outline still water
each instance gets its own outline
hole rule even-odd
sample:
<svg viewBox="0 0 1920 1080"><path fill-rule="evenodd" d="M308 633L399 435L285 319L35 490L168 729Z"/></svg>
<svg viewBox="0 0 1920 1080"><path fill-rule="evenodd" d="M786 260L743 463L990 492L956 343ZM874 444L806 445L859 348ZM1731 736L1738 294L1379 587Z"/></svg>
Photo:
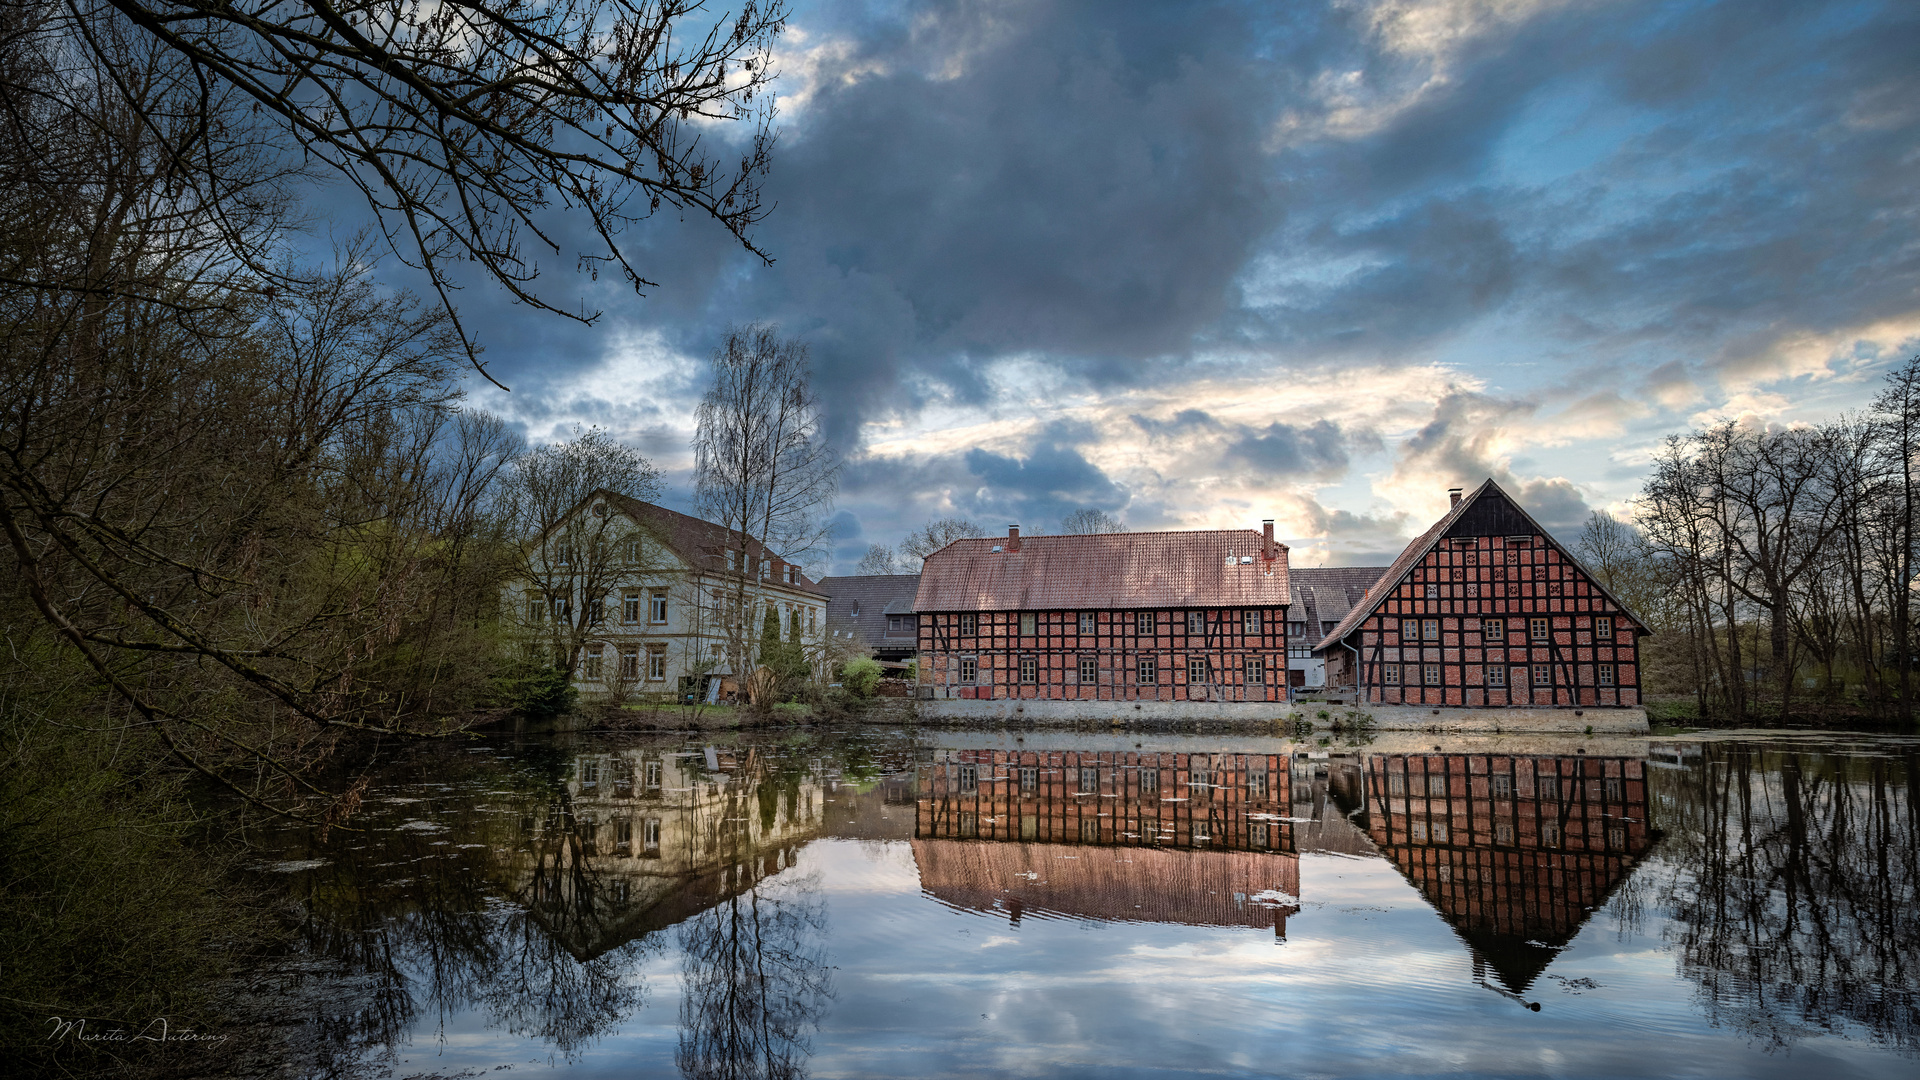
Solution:
<svg viewBox="0 0 1920 1080"><path fill-rule="evenodd" d="M560 737L412 747L372 766L356 833L263 833L264 873L289 880L308 913L305 948L353 961L370 988L357 1014L319 1018L340 1063L356 1060L391 1076L562 1073L569 1077L1162 1076L1198 1075L1914 1076L1920 1069L1920 813L1910 793L1920 742L1828 736L1649 740L1379 737L1363 744L1254 738L873 730L707 740Z"/></svg>

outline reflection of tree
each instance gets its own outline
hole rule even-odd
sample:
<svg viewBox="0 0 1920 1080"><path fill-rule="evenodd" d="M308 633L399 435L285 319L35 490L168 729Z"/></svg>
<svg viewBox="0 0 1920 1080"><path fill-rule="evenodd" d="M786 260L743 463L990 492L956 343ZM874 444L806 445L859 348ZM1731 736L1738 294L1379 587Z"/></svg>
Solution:
<svg viewBox="0 0 1920 1080"><path fill-rule="evenodd" d="M1678 870L1667 884L1668 935L1679 948L1681 972L1698 983L1710 1020L1741 1029L1775 1047L1788 1046L1801 1031L1856 1025L1887 1045L1920 1053L1920 974L1913 961L1920 942L1920 817L1910 793L1916 755L1899 762L1883 756L1847 757L1800 753L1770 754L1748 746L1707 744L1700 767L1663 794L1681 819L1670 854Z"/></svg>
<svg viewBox="0 0 1920 1080"><path fill-rule="evenodd" d="M804 1078L812 1033L831 995L831 975L825 961L825 917L816 874L765 881L693 917L681 926L679 936L685 959L678 1065L685 1076L695 1079Z"/></svg>

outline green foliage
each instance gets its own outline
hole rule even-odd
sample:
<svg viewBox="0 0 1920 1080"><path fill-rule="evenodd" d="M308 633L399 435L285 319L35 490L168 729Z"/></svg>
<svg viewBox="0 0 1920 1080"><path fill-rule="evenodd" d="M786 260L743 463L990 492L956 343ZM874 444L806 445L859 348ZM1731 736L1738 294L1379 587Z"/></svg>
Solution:
<svg viewBox="0 0 1920 1080"><path fill-rule="evenodd" d="M537 722L549 722L571 711L578 695L565 671L551 665L528 661L510 663L495 684L495 701L518 716Z"/></svg>
<svg viewBox="0 0 1920 1080"><path fill-rule="evenodd" d="M769 605L764 619L759 651L759 662L773 672L778 680L777 693L781 699L791 698L800 692L810 673L810 667L798 636L799 618L791 619L794 632L786 642L780 639L778 612Z"/></svg>
<svg viewBox="0 0 1920 1080"><path fill-rule="evenodd" d="M847 663L843 668L842 679L843 686L851 693L860 699L871 698L876 692L883 670L878 662L870 658L858 658Z"/></svg>

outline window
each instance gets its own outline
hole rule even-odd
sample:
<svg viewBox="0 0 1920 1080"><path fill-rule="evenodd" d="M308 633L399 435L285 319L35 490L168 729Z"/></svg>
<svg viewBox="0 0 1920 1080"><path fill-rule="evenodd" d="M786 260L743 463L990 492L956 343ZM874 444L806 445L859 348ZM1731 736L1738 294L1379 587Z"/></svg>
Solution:
<svg viewBox="0 0 1920 1080"><path fill-rule="evenodd" d="M736 551L730 548L725 551L725 562L727 571L733 571L736 567Z"/></svg>
<svg viewBox="0 0 1920 1080"><path fill-rule="evenodd" d="M1509 846L1513 841L1513 827L1511 823L1501 822L1495 824L1495 843Z"/></svg>
<svg viewBox="0 0 1920 1080"><path fill-rule="evenodd" d="M1420 640L1420 621L1416 619L1402 619L1400 626L1400 637L1402 642L1415 641Z"/></svg>
<svg viewBox="0 0 1920 1080"><path fill-rule="evenodd" d="M667 591L663 589L655 589L650 592L649 601L649 621L656 624L662 624L667 621L668 605L668 598Z"/></svg>
<svg viewBox="0 0 1920 1080"><path fill-rule="evenodd" d="M602 669L603 645L595 644L587 647L585 654L585 674L588 679L597 679L601 678Z"/></svg>
<svg viewBox="0 0 1920 1080"><path fill-rule="evenodd" d="M1545 618L1534 618L1529 620L1529 636L1532 641L1539 642L1545 642L1550 640L1550 627L1549 620Z"/></svg>
<svg viewBox="0 0 1920 1080"><path fill-rule="evenodd" d="M1559 799L1558 784L1558 777L1554 773L1536 776L1536 797L1542 800L1555 800Z"/></svg>
<svg viewBox="0 0 1920 1080"><path fill-rule="evenodd" d="M1206 621L1204 612L1188 612L1187 621L1187 629L1190 634L1203 634L1206 629Z"/></svg>
<svg viewBox="0 0 1920 1080"><path fill-rule="evenodd" d="M1037 781L1038 769L1033 767L1022 767L1019 773L1019 782L1021 791L1030 793L1037 790Z"/></svg>
<svg viewBox="0 0 1920 1080"><path fill-rule="evenodd" d="M1097 658L1083 656L1078 659L1078 680L1081 685L1091 685L1097 683Z"/></svg>
<svg viewBox="0 0 1920 1080"><path fill-rule="evenodd" d="M626 679L639 678L639 650L637 646L624 646L621 648L619 673L620 677Z"/></svg>
<svg viewBox="0 0 1920 1080"><path fill-rule="evenodd" d="M1307 632L1307 624L1303 621L1289 621L1286 625L1286 632L1289 636L1296 637L1304 637Z"/></svg>
<svg viewBox="0 0 1920 1080"><path fill-rule="evenodd" d="M1249 846L1253 848L1267 848L1269 841L1269 831L1268 826L1265 822L1249 823L1248 832Z"/></svg>
<svg viewBox="0 0 1920 1080"><path fill-rule="evenodd" d="M1151 634L1155 632L1155 615L1151 612L1137 612L1135 620L1136 624L1136 634Z"/></svg>
<svg viewBox="0 0 1920 1080"><path fill-rule="evenodd" d="M1423 621L1422 636L1426 641L1440 641L1440 622L1436 619L1427 619Z"/></svg>
<svg viewBox="0 0 1920 1080"><path fill-rule="evenodd" d="M1263 771L1249 771L1247 775L1248 798L1258 799L1263 798L1267 795L1267 773Z"/></svg>
<svg viewBox="0 0 1920 1080"><path fill-rule="evenodd" d="M1157 793L1159 774L1157 768L1145 767L1139 771L1139 787L1142 794L1153 794Z"/></svg>
<svg viewBox="0 0 1920 1080"><path fill-rule="evenodd" d="M1019 675L1021 683L1037 683L1037 658L1033 656L1021 656L1019 660Z"/></svg>
<svg viewBox="0 0 1920 1080"><path fill-rule="evenodd" d="M1504 688L1507 684L1507 673L1505 668L1500 666L1490 666L1485 669L1487 687L1495 687Z"/></svg>
<svg viewBox="0 0 1920 1080"><path fill-rule="evenodd" d="M1261 613L1257 611L1245 611L1243 615L1243 633L1250 635L1258 635L1261 631Z"/></svg>
<svg viewBox="0 0 1920 1080"><path fill-rule="evenodd" d="M1615 686L1615 666L1610 663L1597 664L1597 681L1599 686Z"/></svg>
<svg viewBox="0 0 1920 1080"><path fill-rule="evenodd" d="M807 632L811 634L815 633L817 628L817 619L818 609L810 608L807 611Z"/></svg>
<svg viewBox="0 0 1920 1080"><path fill-rule="evenodd" d="M1244 662L1245 682L1249 685L1265 685L1265 667L1264 658L1258 657L1247 657Z"/></svg>
<svg viewBox="0 0 1920 1080"><path fill-rule="evenodd" d="M1212 772L1209 761L1197 760L1190 765L1189 786L1196 788L1206 788L1212 786Z"/></svg>
<svg viewBox="0 0 1920 1080"><path fill-rule="evenodd" d="M1541 840L1542 846L1553 848L1559 847L1561 843L1561 831L1559 823L1555 821L1546 821L1541 824Z"/></svg>
<svg viewBox="0 0 1920 1080"><path fill-rule="evenodd" d="M538 597L530 597L527 602L527 618L529 622L539 623L544 621L546 614L546 606L544 600Z"/></svg>
<svg viewBox="0 0 1920 1080"><path fill-rule="evenodd" d="M1481 629L1484 644L1492 645L1505 643L1505 619L1482 619L1481 624Z"/></svg>
<svg viewBox="0 0 1920 1080"><path fill-rule="evenodd" d="M570 596L556 596L549 594L548 599L548 604L555 620L563 624L570 624L571 618L571 611Z"/></svg>
<svg viewBox="0 0 1920 1080"><path fill-rule="evenodd" d="M1443 774L1431 774L1426 777L1427 783L1427 794L1431 796L1444 797L1448 795L1448 778Z"/></svg>
<svg viewBox="0 0 1920 1080"><path fill-rule="evenodd" d="M962 793L976 793L978 785L978 766L973 764L963 764L957 768L957 780L958 790Z"/></svg>
<svg viewBox="0 0 1920 1080"><path fill-rule="evenodd" d="M1426 598L1438 598L1440 595L1440 586L1436 583L1427 583L1424 592Z"/></svg>
<svg viewBox="0 0 1920 1080"><path fill-rule="evenodd" d="M1024 636L1034 636L1037 632L1037 616L1033 613L1021 613L1019 617L1019 633Z"/></svg>
<svg viewBox="0 0 1920 1080"><path fill-rule="evenodd" d="M961 657L959 664L959 678L962 683L969 684L976 682L978 670L976 657Z"/></svg>
<svg viewBox="0 0 1920 1080"><path fill-rule="evenodd" d="M1602 788L1604 801L1618 803L1624 801L1623 783L1620 777L1610 777L1603 780Z"/></svg>
<svg viewBox="0 0 1920 1080"><path fill-rule="evenodd" d="M661 831L661 820L657 818L651 818L644 821L642 829L642 841L644 849L657 851L660 847Z"/></svg>
<svg viewBox="0 0 1920 1080"><path fill-rule="evenodd" d="M622 622L629 624L639 623L640 619L640 610L641 602L640 593L636 590L628 590L623 594L622 607Z"/></svg>
<svg viewBox="0 0 1920 1080"><path fill-rule="evenodd" d="M1624 849L1626 845L1626 830L1620 826L1610 826L1607 830L1607 842L1610 849Z"/></svg>
<svg viewBox="0 0 1920 1080"><path fill-rule="evenodd" d="M640 542L637 538L629 538L622 543L623 562L630 566L636 566L642 563L642 552Z"/></svg>
<svg viewBox="0 0 1920 1080"><path fill-rule="evenodd" d="M1440 666L1436 664L1429 664L1424 666L1424 684L1431 686L1439 686L1441 681Z"/></svg>
<svg viewBox="0 0 1920 1080"><path fill-rule="evenodd" d="M622 852L630 850L632 839L632 823L630 819L622 819L615 822L614 831L614 839L617 846Z"/></svg>
<svg viewBox="0 0 1920 1080"><path fill-rule="evenodd" d="M1512 780L1510 776L1504 775L1496 775L1491 777L1490 783L1491 797L1499 799L1511 798L1512 793Z"/></svg>
<svg viewBox="0 0 1920 1080"><path fill-rule="evenodd" d="M978 616L974 613L964 613L959 616L959 634L967 636L977 635Z"/></svg>
<svg viewBox="0 0 1920 1080"><path fill-rule="evenodd" d="M1383 680L1386 684L1392 685L1401 683L1401 675L1400 664L1384 664L1382 668Z"/></svg>
<svg viewBox="0 0 1920 1080"><path fill-rule="evenodd" d="M1098 792L1100 785L1099 770L1095 767L1087 767L1083 766L1078 769L1078 786L1077 791L1081 793L1093 793Z"/></svg>
<svg viewBox="0 0 1920 1080"><path fill-rule="evenodd" d="M888 615L887 620L887 632L892 633L904 632L909 629L907 625L907 616L901 615Z"/></svg>
<svg viewBox="0 0 1920 1080"><path fill-rule="evenodd" d="M588 619L590 624L597 625L604 621L604 599L595 597L588 602Z"/></svg>
<svg viewBox="0 0 1920 1080"><path fill-rule="evenodd" d="M574 560L574 544L562 541L557 547L557 564L561 566L570 566Z"/></svg>
<svg viewBox="0 0 1920 1080"><path fill-rule="evenodd" d="M1078 632L1083 635L1090 635L1096 633L1095 614L1090 612L1083 612L1078 614Z"/></svg>
<svg viewBox="0 0 1920 1080"><path fill-rule="evenodd" d="M1410 836L1413 841L1420 842L1426 842L1428 835L1428 830L1426 822L1422 821L1415 821L1410 824Z"/></svg>
<svg viewBox="0 0 1920 1080"><path fill-rule="evenodd" d="M658 790L662 785L662 763L658 761L647 761L644 768L644 786L651 790Z"/></svg>
<svg viewBox="0 0 1920 1080"><path fill-rule="evenodd" d="M1189 658L1187 665L1187 677L1189 683L1204 683L1209 681L1209 661L1205 658Z"/></svg>
<svg viewBox="0 0 1920 1080"><path fill-rule="evenodd" d="M648 645L647 679L653 681L664 680L666 676L666 645Z"/></svg>
<svg viewBox="0 0 1920 1080"><path fill-rule="evenodd" d="M1532 684L1537 687L1545 687L1551 685L1551 666L1547 664L1533 664L1532 669Z"/></svg>
<svg viewBox="0 0 1920 1080"><path fill-rule="evenodd" d="M1137 682L1141 685L1154 685L1157 681L1157 664L1155 658L1139 658L1137 665Z"/></svg>
<svg viewBox="0 0 1920 1080"><path fill-rule="evenodd" d="M1593 635L1596 640L1611 640L1613 636L1613 622L1610 616L1600 616L1593 619Z"/></svg>
<svg viewBox="0 0 1920 1080"><path fill-rule="evenodd" d="M1099 827L1099 821L1097 817L1081 818L1079 825L1080 838L1083 842L1096 843L1100 840Z"/></svg>
<svg viewBox="0 0 1920 1080"><path fill-rule="evenodd" d="M1404 773L1394 772L1388 775L1388 791L1390 795L1404 796L1406 792L1406 778Z"/></svg>
<svg viewBox="0 0 1920 1080"><path fill-rule="evenodd" d="M1447 843L1449 836L1449 832L1448 825L1443 822L1434 822L1431 826L1431 836L1434 843Z"/></svg>
<svg viewBox="0 0 1920 1080"><path fill-rule="evenodd" d="M582 786L597 786L599 777L599 762L595 760L587 760L580 763L580 779Z"/></svg>

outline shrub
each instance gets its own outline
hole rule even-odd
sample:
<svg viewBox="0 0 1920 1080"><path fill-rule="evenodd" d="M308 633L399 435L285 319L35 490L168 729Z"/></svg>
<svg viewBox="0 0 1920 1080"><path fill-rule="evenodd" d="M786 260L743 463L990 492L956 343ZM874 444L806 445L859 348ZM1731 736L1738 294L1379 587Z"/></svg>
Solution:
<svg viewBox="0 0 1920 1080"><path fill-rule="evenodd" d="M842 670L842 684L846 689L859 698L871 698L876 692L883 670L878 662L870 658L858 658L847 663Z"/></svg>
<svg viewBox="0 0 1920 1080"><path fill-rule="evenodd" d="M550 721L573 710L577 693L565 672L553 666L521 661L511 666L496 681L496 700L523 718L538 722Z"/></svg>

